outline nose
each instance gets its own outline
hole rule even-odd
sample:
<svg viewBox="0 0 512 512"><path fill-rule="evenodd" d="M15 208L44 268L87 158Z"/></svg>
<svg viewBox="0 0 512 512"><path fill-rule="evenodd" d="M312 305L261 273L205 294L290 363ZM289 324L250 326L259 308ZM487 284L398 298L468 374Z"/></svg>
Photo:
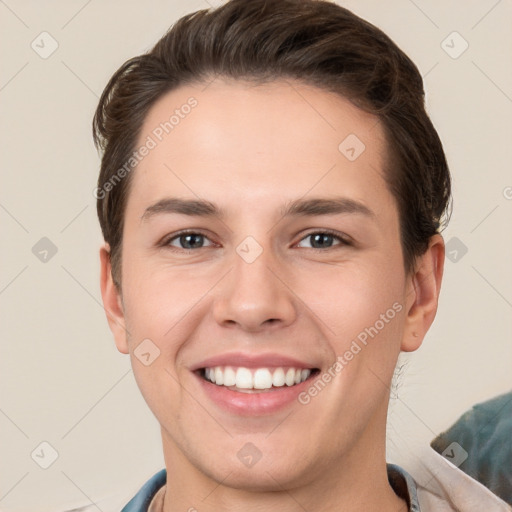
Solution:
<svg viewBox="0 0 512 512"><path fill-rule="evenodd" d="M213 308L213 314L217 323L224 327L236 327L251 332L260 332L278 329L292 324L297 315L296 309L296 297L292 289L290 278L284 269L270 253L270 249L265 249L254 261L250 262L242 257L238 253L234 254L231 270L219 284L217 288Z"/></svg>

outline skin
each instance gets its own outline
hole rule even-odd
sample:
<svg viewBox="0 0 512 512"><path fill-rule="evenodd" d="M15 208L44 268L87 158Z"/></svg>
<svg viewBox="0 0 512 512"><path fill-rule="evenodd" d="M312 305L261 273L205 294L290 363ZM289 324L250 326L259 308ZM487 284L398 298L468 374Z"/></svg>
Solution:
<svg viewBox="0 0 512 512"><path fill-rule="evenodd" d="M387 152L381 122L337 95L298 82L278 81L263 85L216 79L212 84L186 85L165 95L150 109L140 134L140 143L192 95L199 103L139 164L134 172L126 209L123 237L121 295L112 282L108 244L101 248L101 291L107 316L118 350L131 356L134 374L143 395L160 424L168 478L164 503L165 512L195 508L202 511L234 510L397 511L407 509L388 484L385 463L385 427L390 384L399 352L417 350L435 316L443 269L444 245L440 235L435 235L409 275L405 275L396 202L383 178ZM276 413L248 418L227 412L208 399L190 368L208 357L236 350L249 353L275 352L315 363L324 373L361 333L397 302L403 308L306 406L297 402ZM342 196L366 206L372 213L284 217L279 212L290 200ZM211 200L226 212L222 219L170 213L155 214L141 220L146 209L164 197ZM198 248L186 250L177 237L169 248L158 244L184 228L203 234ZM355 134L367 147L352 163L337 148L348 134ZM133 355L137 345L149 337L161 354L147 367ZM252 236L264 251L249 265L235 250L247 236ZM253 467L245 467L236 454L247 442L253 443L263 455ZM311 233L335 229L349 244L334 238L315 249Z"/></svg>

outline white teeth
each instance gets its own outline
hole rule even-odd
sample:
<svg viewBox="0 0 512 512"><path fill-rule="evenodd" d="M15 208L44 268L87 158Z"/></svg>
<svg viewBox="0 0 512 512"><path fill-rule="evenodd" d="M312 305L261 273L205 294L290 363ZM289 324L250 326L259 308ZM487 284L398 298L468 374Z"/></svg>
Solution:
<svg viewBox="0 0 512 512"><path fill-rule="evenodd" d="M291 386L294 384L295 374L295 370L292 368L291 368L286 372L285 381L285 382L287 386Z"/></svg>
<svg viewBox="0 0 512 512"><path fill-rule="evenodd" d="M309 376L311 372L311 371L307 369L303 369L301 372L301 381L305 381Z"/></svg>
<svg viewBox="0 0 512 512"><path fill-rule="evenodd" d="M285 383L285 376L284 372L282 368L277 368L274 372L272 379L272 382L275 387L280 387L284 385Z"/></svg>
<svg viewBox="0 0 512 512"><path fill-rule="evenodd" d="M267 369L257 369L254 374L254 389L268 389L272 387L273 380L270 371Z"/></svg>
<svg viewBox="0 0 512 512"><path fill-rule="evenodd" d="M216 367L218 368L215 368L215 372L214 374L215 376L215 380L216 384L222 385L224 380L223 376L224 377L222 369L220 367Z"/></svg>
<svg viewBox="0 0 512 512"><path fill-rule="evenodd" d="M253 378L250 369L239 367L236 373L236 387L244 389L248 389L253 388Z"/></svg>
<svg viewBox="0 0 512 512"><path fill-rule="evenodd" d="M236 374L232 367L226 367L224 371L224 380L223 384L226 386L234 386L236 383Z"/></svg>
<svg viewBox="0 0 512 512"><path fill-rule="evenodd" d="M219 367L205 368L204 373L205 378L211 382L218 385L222 385L230 388L235 387L239 389L249 389L268 390L274 387L292 386L300 383L304 381L311 375L311 369L289 368L285 368L279 367L274 369L264 368L260 368L252 370L244 367L233 368L229 366L225 367Z"/></svg>

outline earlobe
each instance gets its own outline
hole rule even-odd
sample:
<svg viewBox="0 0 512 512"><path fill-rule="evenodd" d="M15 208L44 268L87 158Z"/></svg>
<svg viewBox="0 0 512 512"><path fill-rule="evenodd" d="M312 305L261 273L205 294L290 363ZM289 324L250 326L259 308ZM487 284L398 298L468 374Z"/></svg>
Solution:
<svg viewBox="0 0 512 512"><path fill-rule="evenodd" d="M444 265L445 250L444 241L441 235L437 234L431 238L428 247L424 254L418 257L414 270L409 279L409 290L406 299L406 314L404 334L401 345L401 350L407 352L417 350L420 346L436 315Z"/></svg>
<svg viewBox="0 0 512 512"><path fill-rule="evenodd" d="M110 248L107 242L100 249L100 258L101 272L100 283L102 299L104 308L109 326L114 336L116 345L119 351L125 354L129 353L126 327L122 300L121 295L113 280L110 256Z"/></svg>

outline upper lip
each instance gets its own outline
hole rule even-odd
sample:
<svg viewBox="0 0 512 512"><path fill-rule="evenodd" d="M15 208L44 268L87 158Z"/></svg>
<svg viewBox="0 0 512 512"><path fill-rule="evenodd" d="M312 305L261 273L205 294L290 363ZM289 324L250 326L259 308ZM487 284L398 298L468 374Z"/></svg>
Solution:
<svg viewBox="0 0 512 512"><path fill-rule="evenodd" d="M210 368L220 366L245 367L248 368L266 368L289 367L305 369L318 368L315 364L280 354L274 353L269 353L251 354L239 352L230 352L211 357L204 360L199 363L192 366L190 370L195 371L204 368Z"/></svg>

